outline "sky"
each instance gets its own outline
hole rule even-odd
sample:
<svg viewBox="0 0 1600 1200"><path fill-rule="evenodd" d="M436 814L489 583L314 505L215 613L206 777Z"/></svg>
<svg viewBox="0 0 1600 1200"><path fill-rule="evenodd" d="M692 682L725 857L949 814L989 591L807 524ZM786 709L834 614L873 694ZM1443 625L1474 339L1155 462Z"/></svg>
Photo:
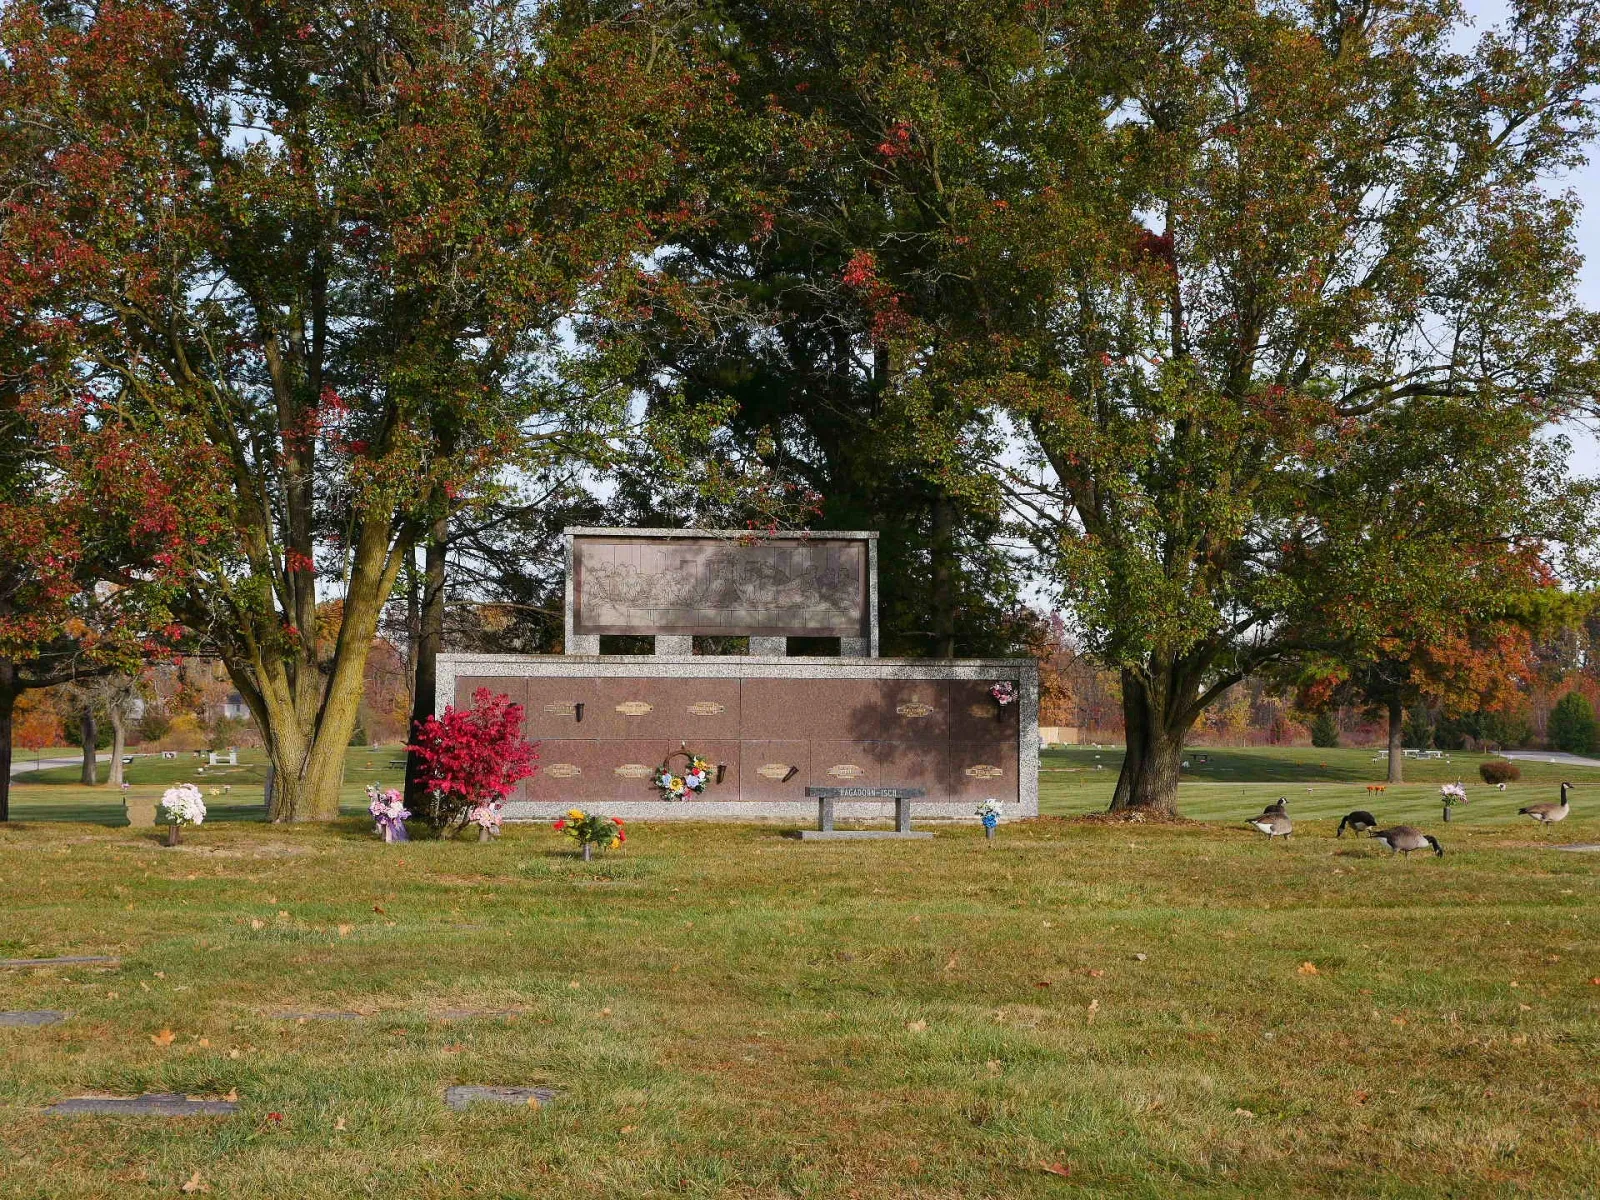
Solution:
<svg viewBox="0 0 1600 1200"><path fill-rule="evenodd" d="M1600 147L1596 147L1587 166L1567 177L1551 181L1552 187L1574 190L1585 203L1579 231L1579 249L1585 258L1579 291L1580 300L1590 311L1600 307L1600 161ZM1567 426L1560 431L1574 444L1569 466L1574 475L1585 477L1600 477L1600 440L1592 426ZM1480 27L1503 19L1510 6L1503 0L1465 0L1464 9Z"/></svg>

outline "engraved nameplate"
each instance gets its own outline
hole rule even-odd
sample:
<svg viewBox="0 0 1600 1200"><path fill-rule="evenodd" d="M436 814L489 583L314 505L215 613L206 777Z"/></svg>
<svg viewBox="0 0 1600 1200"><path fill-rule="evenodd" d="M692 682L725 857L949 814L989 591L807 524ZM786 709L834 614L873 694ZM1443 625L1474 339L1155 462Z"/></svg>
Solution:
<svg viewBox="0 0 1600 1200"><path fill-rule="evenodd" d="M726 712L726 705L713 701L701 701L690 705L687 710L690 714L698 716L713 716Z"/></svg>
<svg viewBox="0 0 1600 1200"><path fill-rule="evenodd" d="M645 764L631 763L617 766L613 770L613 774L621 778L634 779L648 779L654 774L654 769Z"/></svg>
<svg viewBox="0 0 1600 1200"><path fill-rule="evenodd" d="M922 718L931 715L935 710L930 704L914 700L897 706L896 711L899 715L909 718Z"/></svg>
<svg viewBox="0 0 1600 1200"><path fill-rule="evenodd" d="M1002 777L1005 773L1002 767L985 764L978 764L965 769L965 774L969 777L977 779L993 779Z"/></svg>
<svg viewBox="0 0 1600 1200"><path fill-rule="evenodd" d="M639 701L625 701L615 706L615 711L624 715L632 717L645 715L653 711L653 706L647 702Z"/></svg>
<svg viewBox="0 0 1600 1200"><path fill-rule="evenodd" d="M544 767L544 772L548 777L565 779L581 776L581 769L577 765L569 763L553 763Z"/></svg>
<svg viewBox="0 0 1600 1200"><path fill-rule="evenodd" d="M569 702L557 702L544 705L543 710L547 715L563 717L576 717L576 704Z"/></svg>
<svg viewBox="0 0 1600 1200"><path fill-rule="evenodd" d="M849 779L858 778L865 774L865 770L856 764L836 764L829 768L826 773L834 778Z"/></svg>
<svg viewBox="0 0 1600 1200"><path fill-rule="evenodd" d="M760 766L755 772L762 777L770 780L781 781L786 778L791 768L790 764L771 763Z"/></svg>

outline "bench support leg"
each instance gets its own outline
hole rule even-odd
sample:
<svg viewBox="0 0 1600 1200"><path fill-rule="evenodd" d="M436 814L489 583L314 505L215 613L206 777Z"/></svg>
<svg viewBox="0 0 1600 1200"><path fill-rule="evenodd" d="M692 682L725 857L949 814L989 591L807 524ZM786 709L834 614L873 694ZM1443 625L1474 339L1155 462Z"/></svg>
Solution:
<svg viewBox="0 0 1600 1200"><path fill-rule="evenodd" d="M911 832L911 800L906 797L895 797L896 827L897 832L906 833Z"/></svg>
<svg viewBox="0 0 1600 1200"><path fill-rule="evenodd" d="M832 831L834 827L834 812L835 800L829 796L818 800L819 809L818 824L819 831Z"/></svg>

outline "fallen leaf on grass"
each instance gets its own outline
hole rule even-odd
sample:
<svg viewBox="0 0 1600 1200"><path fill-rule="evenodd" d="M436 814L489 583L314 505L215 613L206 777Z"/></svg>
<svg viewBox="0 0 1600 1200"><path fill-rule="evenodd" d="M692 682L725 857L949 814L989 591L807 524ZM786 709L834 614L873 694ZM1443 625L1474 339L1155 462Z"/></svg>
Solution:
<svg viewBox="0 0 1600 1200"><path fill-rule="evenodd" d="M1003 1069L1003 1064L998 1060L991 1059L986 1061L986 1069L990 1075L998 1075L1002 1073Z"/></svg>
<svg viewBox="0 0 1600 1200"><path fill-rule="evenodd" d="M1038 1165L1039 1169L1045 1172L1065 1178L1070 1177L1071 1173L1070 1166L1059 1161L1046 1163L1042 1161Z"/></svg>
<svg viewBox="0 0 1600 1200"><path fill-rule="evenodd" d="M1518 1034L1513 1036L1510 1040L1513 1045L1521 1046L1526 1044L1528 1040L1527 1035L1523 1034Z"/></svg>
<svg viewBox="0 0 1600 1200"><path fill-rule="evenodd" d="M1588 981L1590 986L1600 986L1600 976L1596 976Z"/></svg>
<svg viewBox="0 0 1600 1200"><path fill-rule="evenodd" d="M529 1108L538 1109L542 1107L542 1102L537 1095L530 1095L527 1099L526 1103Z"/></svg>
<svg viewBox="0 0 1600 1200"><path fill-rule="evenodd" d="M151 1035L150 1039L153 1043L163 1047L170 1046L176 1037L172 1030L165 1028L158 1033Z"/></svg>
<svg viewBox="0 0 1600 1200"><path fill-rule="evenodd" d="M373 912L380 914L385 914L386 910L379 904L373 904Z"/></svg>
<svg viewBox="0 0 1600 1200"><path fill-rule="evenodd" d="M181 1185L181 1191L186 1194L207 1193L211 1191L210 1186L203 1181L200 1170L196 1169L187 1181Z"/></svg>
<svg viewBox="0 0 1600 1200"><path fill-rule="evenodd" d="M353 930L353 926L349 924L340 924L337 928L340 937L347 937Z"/></svg>
<svg viewBox="0 0 1600 1200"><path fill-rule="evenodd" d="M257 918L252 918L250 923L252 930L261 930L264 926L264 922Z"/></svg>
<svg viewBox="0 0 1600 1200"><path fill-rule="evenodd" d="M336 1131L343 1131L345 1128L345 1118L341 1117L338 1117L335 1122L333 1128Z"/></svg>
<svg viewBox="0 0 1600 1200"><path fill-rule="evenodd" d="M1391 1019L1391 1024L1402 1027L1407 1024L1406 1018L1397 1016Z"/></svg>
<svg viewBox="0 0 1600 1200"><path fill-rule="evenodd" d="M238 1102L238 1093L236 1088L232 1088L223 1098L225 1101L232 1102Z"/></svg>
<svg viewBox="0 0 1600 1200"><path fill-rule="evenodd" d="M210 1048L210 1042L208 1038L202 1037L198 1039L198 1046L202 1048Z"/></svg>
<svg viewBox="0 0 1600 1200"><path fill-rule="evenodd" d="M1255 1112L1237 1106L1233 1114L1239 1116L1249 1119L1255 1118Z"/></svg>
<svg viewBox="0 0 1600 1200"><path fill-rule="evenodd" d="M1520 1011L1526 1012L1527 1011L1531 1011L1532 1006L1524 1003L1519 1003L1518 1007Z"/></svg>
<svg viewBox="0 0 1600 1200"><path fill-rule="evenodd" d="M1311 961L1305 961L1297 969L1297 974L1308 976L1313 976L1321 974L1318 969Z"/></svg>
<svg viewBox="0 0 1600 1200"><path fill-rule="evenodd" d="M1096 979L1104 977L1105 973L1104 969L1090 969L1085 972L1091 978L1096 978Z"/></svg>
<svg viewBox="0 0 1600 1200"><path fill-rule="evenodd" d="M636 1129L636 1126L630 1125L622 1126L619 1132L622 1135L628 1135L634 1133Z"/></svg>
<svg viewBox="0 0 1600 1200"><path fill-rule="evenodd" d="M1365 1091L1357 1091L1352 1098L1351 1103L1357 1106L1364 1106L1369 1097L1369 1093Z"/></svg>
<svg viewBox="0 0 1600 1200"><path fill-rule="evenodd" d="M1096 998L1091 1001L1087 1008L1087 1019L1089 1023L1093 1023L1098 1013L1100 1006L1100 1001Z"/></svg>
<svg viewBox="0 0 1600 1200"><path fill-rule="evenodd" d="M927 1022L923 1020L906 1023L906 1030L916 1033L924 1032L927 1028Z"/></svg>
<svg viewBox="0 0 1600 1200"><path fill-rule="evenodd" d="M944 971L951 971L955 969L957 965L957 958L953 953L944 966Z"/></svg>

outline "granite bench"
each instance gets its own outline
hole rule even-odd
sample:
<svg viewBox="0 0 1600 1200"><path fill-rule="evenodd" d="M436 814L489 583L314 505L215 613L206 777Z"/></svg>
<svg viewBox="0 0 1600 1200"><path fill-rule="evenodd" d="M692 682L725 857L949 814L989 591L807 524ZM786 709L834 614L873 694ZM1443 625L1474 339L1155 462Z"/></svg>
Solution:
<svg viewBox="0 0 1600 1200"><path fill-rule="evenodd" d="M925 789L910 787L806 787L805 796L818 800L818 829L800 831L799 836L803 840L898 838L931 838L933 833L913 831L911 827L911 801L926 795ZM895 803L895 830L836 830L834 826L835 804L839 799L893 799Z"/></svg>

